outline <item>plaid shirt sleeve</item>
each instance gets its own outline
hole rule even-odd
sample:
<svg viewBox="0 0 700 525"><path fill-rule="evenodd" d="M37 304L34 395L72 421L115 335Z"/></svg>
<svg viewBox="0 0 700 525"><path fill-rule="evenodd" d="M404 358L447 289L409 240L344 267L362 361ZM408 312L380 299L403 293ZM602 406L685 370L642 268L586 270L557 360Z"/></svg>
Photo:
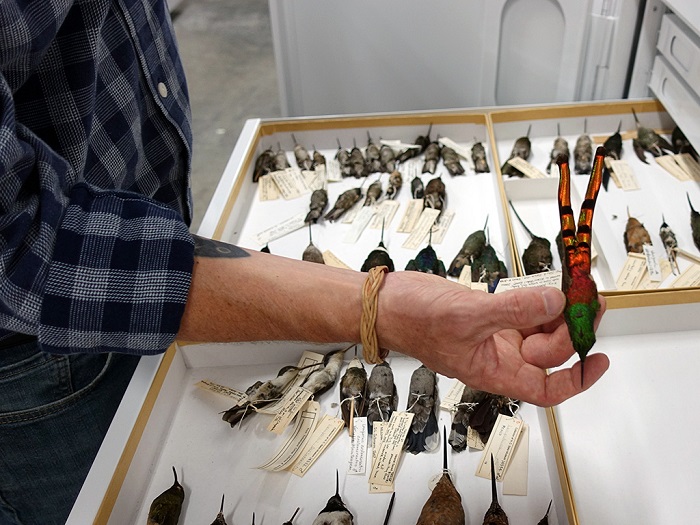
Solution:
<svg viewBox="0 0 700 525"><path fill-rule="evenodd" d="M59 353L112 351L139 354L162 353L175 338L187 298L192 271L194 243L188 229L190 214L189 173L191 141L190 117L185 82L165 1L132 0L54 1L3 0L0 9L0 341L17 333L35 335L44 351Z"/></svg>

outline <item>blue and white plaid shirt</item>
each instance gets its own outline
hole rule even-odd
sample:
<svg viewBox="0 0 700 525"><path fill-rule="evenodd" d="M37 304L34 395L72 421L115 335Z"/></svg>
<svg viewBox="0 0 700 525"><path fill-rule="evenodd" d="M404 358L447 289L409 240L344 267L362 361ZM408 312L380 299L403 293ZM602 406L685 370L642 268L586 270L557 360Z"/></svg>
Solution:
<svg viewBox="0 0 700 525"><path fill-rule="evenodd" d="M179 326L190 285L194 245L188 229L191 213L189 178L191 147L190 111L186 86L168 10L164 0L0 0L0 342L17 333L35 335L44 351L59 353L112 351L145 354L160 353L173 341Z"/></svg>

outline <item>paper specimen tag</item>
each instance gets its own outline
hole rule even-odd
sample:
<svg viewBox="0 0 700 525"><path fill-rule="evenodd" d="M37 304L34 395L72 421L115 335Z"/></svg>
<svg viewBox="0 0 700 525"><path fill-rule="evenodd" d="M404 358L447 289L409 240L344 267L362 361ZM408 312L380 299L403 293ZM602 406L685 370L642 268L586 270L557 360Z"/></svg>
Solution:
<svg viewBox="0 0 700 525"><path fill-rule="evenodd" d="M655 252L651 244L643 244L643 250L646 261L647 270L649 275L650 280L653 282L659 282L662 280L662 276L660 266Z"/></svg>
<svg viewBox="0 0 700 525"><path fill-rule="evenodd" d="M292 433L267 462L256 468L272 471L280 471L286 469L296 458L301 452L308 441L313 431L320 413L320 404L315 401L309 400L302 408Z"/></svg>
<svg viewBox="0 0 700 525"><path fill-rule="evenodd" d="M697 264L700 264L700 256L693 254L682 249L678 248L676 251L678 255L683 257Z"/></svg>
<svg viewBox="0 0 700 525"><path fill-rule="evenodd" d="M292 167L284 170L276 171L270 174L276 183L281 194L284 199L289 200L297 198L309 191L302 174L299 168Z"/></svg>
<svg viewBox="0 0 700 525"><path fill-rule="evenodd" d="M381 485L393 485L399 463L403 450L403 446L413 418L415 414L407 412L393 412L389 421L389 426L385 437L380 444L375 463L369 478L370 483Z"/></svg>
<svg viewBox="0 0 700 525"><path fill-rule="evenodd" d="M471 150L466 146L461 145L457 143L451 139L446 137L439 137L438 142L455 150L455 152L465 160L471 158Z"/></svg>
<svg viewBox="0 0 700 525"><path fill-rule="evenodd" d="M205 379L198 382L196 386L215 393L234 399L235 403L233 406L237 406L246 401L248 397L245 393L232 388L221 385Z"/></svg>
<svg viewBox="0 0 700 525"><path fill-rule="evenodd" d="M414 157L401 165L401 172L404 178L404 181L408 181L409 188L412 180L416 177L420 177L422 169L423 164L423 160L420 158L416 158Z"/></svg>
<svg viewBox="0 0 700 525"><path fill-rule="evenodd" d="M672 282L670 286L674 288L687 287L695 287L700 286L700 265L693 264L688 267Z"/></svg>
<svg viewBox="0 0 700 525"><path fill-rule="evenodd" d="M465 388L465 384L458 380L454 380L450 389L446 395L441 400L440 404L440 408L445 410L452 411L457 411L456 404L460 403L463 392Z"/></svg>
<svg viewBox="0 0 700 525"><path fill-rule="evenodd" d="M299 411L304 403L311 397L312 393L308 390L301 387L296 387L285 394L282 400L281 406L273 419L268 426L267 430L276 434L281 434Z"/></svg>
<svg viewBox="0 0 700 525"><path fill-rule="evenodd" d="M373 470L378 458L378 454L381 444L384 440L388 431L389 422L378 421L373 423L373 430L371 442L372 444L372 454L371 471ZM369 485L369 493L386 493L393 492L394 489L393 484L391 486L374 484L370 482Z"/></svg>
<svg viewBox="0 0 700 525"><path fill-rule="evenodd" d="M348 474L364 475L366 471L367 445L368 427L366 417L358 417L353 419L353 434L350 441L350 454L348 464Z"/></svg>
<svg viewBox="0 0 700 525"><path fill-rule="evenodd" d="M646 259L643 254L632 253L628 253L626 261L616 281L616 286L618 290L632 290L637 289L647 270L646 267Z"/></svg>
<svg viewBox="0 0 700 525"><path fill-rule="evenodd" d="M527 161L519 157L513 157L507 161L510 165L514 167L524 174L527 178L547 178L548 176Z"/></svg>
<svg viewBox="0 0 700 525"><path fill-rule="evenodd" d="M314 430L308 442L292 467L291 472L298 476L303 477L323 452L330 444L344 426L343 420L329 415L324 415L322 419Z"/></svg>
<svg viewBox="0 0 700 525"><path fill-rule="evenodd" d="M422 245L423 241L427 236L429 231L433 226L440 212L441 211L431 208L424 208L417 223L414 227L409 236L401 247L409 249L417 249Z"/></svg>
<svg viewBox="0 0 700 525"><path fill-rule="evenodd" d="M398 233L409 233L413 230L416 223L417 223L423 209L423 199L411 199L408 204L397 230Z"/></svg>
<svg viewBox="0 0 700 525"><path fill-rule="evenodd" d="M482 440L480 435L477 431L470 427L467 427L467 445L470 449L481 450L485 449L485 444Z"/></svg>
<svg viewBox="0 0 700 525"><path fill-rule="evenodd" d="M329 250L323 251L323 258L326 265L336 267L338 268L351 269L349 266L342 261L334 254Z"/></svg>
<svg viewBox="0 0 700 525"><path fill-rule="evenodd" d="M393 150L396 152L401 152L408 149L420 149L419 145L404 143L400 140L397 139L393 140L380 139L380 144L389 146Z"/></svg>
<svg viewBox="0 0 700 525"><path fill-rule="evenodd" d="M346 233L343 239L343 242L352 244L356 243L376 212L374 206L363 206L353 221L350 229Z"/></svg>
<svg viewBox="0 0 700 525"><path fill-rule="evenodd" d="M684 170L689 175L691 180L700 181L700 164L688 153L678 154L673 156L677 162Z"/></svg>
<svg viewBox="0 0 700 525"><path fill-rule="evenodd" d="M471 266L467 265L464 265L460 273L458 280L459 284L461 284L471 288L472 283L471 280Z"/></svg>
<svg viewBox="0 0 700 525"><path fill-rule="evenodd" d="M370 223L370 229L381 229L383 224L384 224L385 229L388 229L400 205L399 201L391 200L384 200L375 209L376 212Z"/></svg>
<svg viewBox="0 0 700 525"><path fill-rule="evenodd" d="M314 191L318 189L324 189L326 184L325 173L325 168L320 170L303 170L302 173L306 186L310 191Z"/></svg>
<svg viewBox="0 0 700 525"><path fill-rule="evenodd" d="M354 223L355 219L359 213L364 207L362 204L363 200L361 197L356 204L343 214L342 219L342 224L350 224Z"/></svg>
<svg viewBox="0 0 700 525"><path fill-rule="evenodd" d="M336 159L328 159L327 157L325 166L326 180L329 182L339 182L343 180L340 164Z"/></svg>
<svg viewBox="0 0 700 525"><path fill-rule="evenodd" d="M693 180L692 176L677 162L673 155L665 155L655 158L656 163L678 180L683 182Z"/></svg>
<svg viewBox="0 0 700 525"><path fill-rule="evenodd" d="M628 163L624 160L611 160L611 167L620 184L621 189L625 191L639 190L640 188L639 184L635 175Z"/></svg>
<svg viewBox="0 0 700 525"><path fill-rule="evenodd" d="M523 420L499 414L483 452L476 472L476 476L491 480L490 459L493 454L497 482L502 480L512 456L523 426Z"/></svg>
<svg viewBox="0 0 700 525"><path fill-rule="evenodd" d="M617 176L612 169L612 161L615 160L610 157L605 157L604 160L605 165L608 169L610 173L611 178L615 184L617 188L621 188L622 186L620 181Z"/></svg>
<svg viewBox="0 0 700 525"><path fill-rule="evenodd" d="M659 281L652 282L647 271L639 284L639 289L657 289L661 284L672 272L671 263L665 258L658 259L661 276Z"/></svg>
<svg viewBox="0 0 700 525"><path fill-rule="evenodd" d="M300 371L295 380L291 382L289 386L284 390L283 395L302 384L310 372L316 368L308 366L315 364L320 363L324 360L324 355L314 352L308 351L304 351L297 365L298 368L310 367ZM280 409L284 400L284 396L281 399L258 410L261 413L273 415L277 413Z"/></svg>
<svg viewBox="0 0 700 525"><path fill-rule="evenodd" d="M449 227L454 219L455 213L454 211L443 211L443 213L440 217L437 222L433 227L431 244L439 245L443 241ZM431 237L428 235L428 239L424 239L425 243Z"/></svg>
<svg viewBox="0 0 700 525"><path fill-rule="evenodd" d="M259 201L265 201L276 200L280 198L280 193L278 188L272 177L269 174L261 176L258 180L259 186Z"/></svg>
<svg viewBox="0 0 700 525"><path fill-rule="evenodd" d="M506 278L500 279L494 293L501 293L510 290L521 288L543 286L549 286L561 289L562 275L562 270L555 270L518 277Z"/></svg>
<svg viewBox="0 0 700 525"><path fill-rule="evenodd" d="M529 428L527 424L523 424L523 428L520 437L517 442L516 447L503 482L503 494L526 496L527 490L529 459Z"/></svg>
<svg viewBox="0 0 700 525"><path fill-rule="evenodd" d="M306 226L305 219L307 212L305 211L286 219L282 222L275 225L260 232L254 236L255 241L261 246L263 246L272 241L282 237L301 228Z"/></svg>
<svg viewBox="0 0 700 525"><path fill-rule="evenodd" d="M488 283L486 282L472 282L471 285L471 289L483 291L488 293Z"/></svg>

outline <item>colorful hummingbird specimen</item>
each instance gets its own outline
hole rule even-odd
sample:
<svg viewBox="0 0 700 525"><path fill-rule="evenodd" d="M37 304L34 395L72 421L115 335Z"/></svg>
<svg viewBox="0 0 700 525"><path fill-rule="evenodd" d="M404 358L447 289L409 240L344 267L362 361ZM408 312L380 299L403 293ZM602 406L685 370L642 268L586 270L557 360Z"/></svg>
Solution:
<svg viewBox="0 0 700 525"><path fill-rule="evenodd" d="M283 525L293 525L293 521L300 509L298 506L293 515L290 519L289 521L283 523Z"/></svg>
<svg viewBox="0 0 700 525"><path fill-rule="evenodd" d="M468 236L460 250L451 263L447 274L454 277L459 277L463 267L466 265L471 265L474 259L480 256L486 245L486 234L485 232L488 221L488 215L483 228L474 232Z"/></svg>
<svg viewBox="0 0 700 525"><path fill-rule="evenodd" d="M492 502L484 517L483 525L508 525L509 523L508 517L498 502L497 488L495 471L493 453L491 456L491 474L492 496Z"/></svg>
<svg viewBox="0 0 700 525"><path fill-rule="evenodd" d="M313 522L312 525L353 525L353 516L347 508L339 494L338 472L336 470L336 493L328 501L326 505Z"/></svg>
<svg viewBox="0 0 700 525"><path fill-rule="evenodd" d="M422 365L412 373L410 381L409 392L406 411L414 414L412 422L405 441L404 448L413 454L417 454L425 451L430 452L436 449L439 445L439 430L436 410L438 406L437 378L435 372Z"/></svg>
<svg viewBox="0 0 700 525"><path fill-rule="evenodd" d="M368 395L367 404L367 410L368 432L372 434L373 423L377 421L388 421L391 415L398 408L398 395L394 380L393 372L388 362L385 361L374 366L370 375L367 385L367 391Z"/></svg>
<svg viewBox="0 0 700 525"><path fill-rule="evenodd" d="M675 234L666 222L664 217L662 214L662 223L660 227L659 234L663 244L674 275L680 272L677 260L677 256L678 242Z"/></svg>
<svg viewBox="0 0 700 525"><path fill-rule="evenodd" d="M600 306L596 284L590 274L591 268L591 245L593 212L602 181L602 170L606 153L604 148L599 147L596 152L592 171L578 221L578 227L575 223L570 194L570 174L568 160L561 156L558 160L560 178L558 197L564 255L562 282L562 290L566 297L564 315L573 346L581 359L581 385L583 380L585 358L595 342L594 321Z"/></svg>
<svg viewBox="0 0 700 525"><path fill-rule="evenodd" d="M550 153L550 160L546 168L546 172L549 174L551 171L551 166L555 163L560 154L569 157L569 149L568 142L561 136L559 124L557 124L557 136L554 141L553 148Z"/></svg>
<svg viewBox="0 0 700 525"><path fill-rule="evenodd" d="M328 203L328 194L326 189L317 189L312 192L310 199L309 211L305 219L305 223L316 223L323 213Z"/></svg>
<svg viewBox="0 0 700 525"><path fill-rule="evenodd" d="M663 155L664 151L673 152L673 147L668 141L656 133L653 129L642 126L633 108L632 110L637 128L637 138L633 140L633 147L636 154L639 159L646 164L648 164L645 157L645 151L650 153L655 157Z"/></svg>
<svg viewBox="0 0 700 525"><path fill-rule="evenodd" d="M489 168L486 154L486 150L481 142L476 140L471 150L471 154L475 172L478 173L486 173L490 172L490 168Z"/></svg>
<svg viewBox="0 0 700 525"><path fill-rule="evenodd" d="M690 206L691 213L690 216L691 231L694 244L700 251L700 213L695 210L693 206L688 193L687 194L687 199Z"/></svg>
<svg viewBox="0 0 700 525"><path fill-rule="evenodd" d="M177 525L181 511L185 496L184 488L179 484L175 467L173 466L174 481L173 485L154 499L149 509L147 520L147 525Z"/></svg>
<svg viewBox="0 0 700 525"><path fill-rule="evenodd" d="M212 523L211 525L227 525L223 513L224 499L224 495L222 495L220 510L215 519Z"/></svg>
<svg viewBox="0 0 700 525"><path fill-rule="evenodd" d="M584 130L583 134L579 136L576 142L574 150L575 170L576 174L585 174L590 173L593 156L593 142L591 138L587 133L587 120L584 118Z"/></svg>
<svg viewBox="0 0 700 525"><path fill-rule="evenodd" d="M531 126L530 124L526 136L519 137L515 142L508 160L517 157L527 160L529 159L531 152L531 143L529 136L531 130ZM502 175L523 177L524 174L506 161L501 168Z"/></svg>
<svg viewBox="0 0 700 525"><path fill-rule="evenodd" d="M294 147L293 151L298 167L303 170L309 170L313 169L313 161L307 149L302 145L298 143L293 133L292 138L294 143Z"/></svg>
<svg viewBox="0 0 700 525"><path fill-rule="evenodd" d="M394 200L398 194L402 186L403 182L403 178L401 174L397 169L390 174L388 185L386 192L386 198L390 200Z"/></svg>
<svg viewBox="0 0 700 525"><path fill-rule="evenodd" d="M639 220L631 216L630 216L628 208L628 218L623 235L623 238L627 253L643 253L643 246L646 244L652 244L650 234Z"/></svg>
<svg viewBox="0 0 700 525"><path fill-rule="evenodd" d="M340 405L342 418L346 427L349 427L351 417L363 417L366 412L366 396L368 375L361 361L356 355L350 362L340 382Z"/></svg>
<svg viewBox="0 0 700 525"><path fill-rule="evenodd" d="M465 525L465 515L460 496L449 475L447 459L447 448L446 431L443 429L443 473L423 507L417 521L417 525Z"/></svg>
<svg viewBox="0 0 700 525"><path fill-rule="evenodd" d="M418 156L423 153L431 142L430 137L430 133L432 128L432 124L430 124L427 134L425 136L421 135L417 137L414 143L419 148L408 148L400 153L396 158L397 163L403 163L410 159Z"/></svg>
<svg viewBox="0 0 700 525"><path fill-rule="evenodd" d="M389 271L393 272L395 269L393 261L390 257L388 251L383 242L384 222L382 224L381 239L377 248L371 251L364 262L361 268L361 272L368 272L371 268L379 266L387 266Z"/></svg>
<svg viewBox="0 0 700 525"><path fill-rule="evenodd" d="M309 223L309 245L305 249L302 255L302 260L321 264L325 264L325 262L321 251L313 244L311 232L311 223Z"/></svg>
<svg viewBox="0 0 700 525"><path fill-rule="evenodd" d="M414 271L438 275L442 277L446 277L446 270L443 262L438 257L431 244L432 232L432 228L429 233L429 239L428 246L419 251L419 252L414 259L409 260L405 270Z"/></svg>
<svg viewBox="0 0 700 525"><path fill-rule="evenodd" d="M487 397L487 393L482 391L473 389L469 386L465 386L459 403L456 411L453 415L450 435L448 441L454 451L459 452L467 449L467 434L471 416L480 402Z"/></svg>
<svg viewBox="0 0 700 525"><path fill-rule="evenodd" d="M324 217L324 219L332 221L338 220L341 216L351 208L354 204L358 202L361 196L361 188L352 188L342 193L337 199L333 207Z"/></svg>
<svg viewBox="0 0 700 525"><path fill-rule="evenodd" d="M514 214L529 236L531 241L527 248L524 250L522 258L524 268L526 275L551 271L553 260L550 241L544 238L536 236L532 232L525 224L521 217L520 217L510 199L509 204Z"/></svg>

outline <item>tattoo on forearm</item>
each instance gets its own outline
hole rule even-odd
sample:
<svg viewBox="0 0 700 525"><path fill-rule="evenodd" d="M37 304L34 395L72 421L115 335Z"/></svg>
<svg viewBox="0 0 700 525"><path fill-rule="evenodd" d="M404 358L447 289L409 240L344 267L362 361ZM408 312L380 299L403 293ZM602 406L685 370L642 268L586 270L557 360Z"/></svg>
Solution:
<svg viewBox="0 0 700 525"><path fill-rule="evenodd" d="M195 248L194 253L196 257L219 258L235 258L248 257L249 254L237 246L214 240L198 236L199 235L192 235L195 242Z"/></svg>

